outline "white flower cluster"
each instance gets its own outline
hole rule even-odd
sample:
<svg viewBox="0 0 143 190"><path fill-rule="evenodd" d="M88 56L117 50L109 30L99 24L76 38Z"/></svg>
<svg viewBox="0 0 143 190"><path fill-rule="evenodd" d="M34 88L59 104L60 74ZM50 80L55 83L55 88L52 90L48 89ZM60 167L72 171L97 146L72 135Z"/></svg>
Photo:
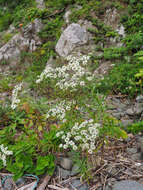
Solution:
<svg viewBox="0 0 143 190"><path fill-rule="evenodd" d="M61 139L65 142L58 147L66 149L68 148L71 147L76 151L79 148L83 150L88 150L88 153L91 154L92 154L96 147L95 146L95 141L99 133L98 127L99 129L100 125L99 123L94 123L94 120L92 119L84 121L80 125L79 123L75 123L75 124L71 129L71 131L66 134L65 135L64 131L61 131L56 134L57 137L61 137Z"/></svg>
<svg viewBox="0 0 143 190"><path fill-rule="evenodd" d="M6 150L9 148L5 147L4 147L3 143L1 146L0 144L0 151L1 149L0 154L0 159L3 161L3 165L6 166L6 156L11 155L14 153L11 151Z"/></svg>
<svg viewBox="0 0 143 190"><path fill-rule="evenodd" d="M51 66L47 65L45 69L41 74L36 81L36 83L40 83L44 78L58 79L58 83L57 81L56 85L57 86L61 89L67 90L69 88L74 88L79 85L80 86L84 86L85 84L85 83L82 79L83 76L88 75L87 80L91 81L93 78L92 74L86 70L84 66L86 66L90 57L85 55L83 56L75 57L70 55L66 58L68 62L68 64L61 67L54 68Z"/></svg>
<svg viewBox="0 0 143 190"><path fill-rule="evenodd" d="M20 91L22 87L22 83L21 83L17 85L16 85L13 90L12 93L12 101L11 108L14 109L18 106L17 105L20 101L21 100L17 98L18 94L18 91Z"/></svg>
<svg viewBox="0 0 143 190"><path fill-rule="evenodd" d="M65 101L62 101L56 105L55 105L50 109L46 115L46 118L52 117L56 117L58 119L64 121L62 122L66 122L65 115L66 115L66 111L69 111L70 110L72 105L76 103L73 101L68 101L68 102L64 100Z"/></svg>

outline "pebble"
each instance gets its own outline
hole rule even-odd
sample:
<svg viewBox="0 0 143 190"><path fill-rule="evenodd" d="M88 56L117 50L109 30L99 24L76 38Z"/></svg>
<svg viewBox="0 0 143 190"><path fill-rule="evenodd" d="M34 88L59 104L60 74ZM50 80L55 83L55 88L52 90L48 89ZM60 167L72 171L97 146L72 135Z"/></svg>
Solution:
<svg viewBox="0 0 143 190"><path fill-rule="evenodd" d="M143 137L140 137L138 141L138 146L139 152L140 150L143 155Z"/></svg>
<svg viewBox="0 0 143 190"><path fill-rule="evenodd" d="M137 148L135 147L131 148L129 148L127 149L127 153L132 154L138 153L137 152Z"/></svg>
<svg viewBox="0 0 143 190"><path fill-rule="evenodd" d="M135 161L142 160L142 156L141 153L136 153L132 155L131 154L131 159Z"/></svg>
<svg viewBox="0 0 143 190"><path fill-rule="evenodd" d="M89 190L88 186L86 184L81 184L80 180L76 179L71 182L71 183L73 187L70 188L70 190L73 190L75 188L76 190ZM75 187L73 188L73 187Z"/></svg>
<svg viewBox="0 0 143 190"><path fill-rule="evenodd" d="M114 113L112 114L115 118L120 119L121 117L121 113Z"/></svg>
<svg viewBox="0 0 143 190"><path fill-rule="evenodd" d="M140 95L136 97L136 101L139 103L143 102L143 95Z"/></svg>
<svg viewBox="0 0 143 190"><path fill-rule="evenodd" d="M121 122L124 127L126 127L133 123L133 120L122 120Z"/></svg>
<svg viewBox="0 0 143 190"><path fill-rule="evenodd" d="M135 108L135 114L137 115L141 115L141 114L143 111L143 103L136 103Z"/></svg>
<svg viewBox="0 0 143 190"><path fill-rule="evenodd" d="M80 168L76 163L72 168L70 175L73 176L77 175L80 171Z"/></svg>
<svg viewBox="0 0 143 190"><path fill-rule="evenodd" d="M129 180L123 180L125 181L121 181L114 184L112 189L115 190L143 190L143 185L135 181Z"/></svg>
<svg viewBox="0 0 143 190"><path fill-rule="evenodd" d="M71 159L67 158L60 158L60 160L59 165L66 170L71 170L73 163Z"/></svg>
<svg viewBox="0 0 143 190"><path fill-rule="evenodd" d="M131 116L134 115L134 112L132 108L130 108L126 110L126 114L131 115Z"/></svg>
<svg viewBox="0 0 143 190"><path fill-rule="evenodd" d="M63 179L68 179L70 175L70 172L72 171L66 170L58 166L57 167L56 175L61 177Z"/></svg>
<svg viewBox="0 0 143 190"><path fill-rule="evenodd" d="M23 186L25 183L25 179L22 177L20 178L15 182L17 186L18 187Z"/></svg>

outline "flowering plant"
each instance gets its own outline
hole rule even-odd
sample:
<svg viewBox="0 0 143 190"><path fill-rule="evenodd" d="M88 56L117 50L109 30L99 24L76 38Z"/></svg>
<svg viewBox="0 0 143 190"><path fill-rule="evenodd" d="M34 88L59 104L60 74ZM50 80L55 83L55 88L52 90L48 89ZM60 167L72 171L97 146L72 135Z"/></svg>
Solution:
<svg viewBox="0 0 143 190"><path fill-rule="evenodd" d="M84 76L85 78L86 76L87 81L91 81L93 78L92 73L88 71L85 67L87 64L90 58L90 56L83 55L83 56L76 57L69 55L66 59L68 62L68 64L61 67L53 68L52 66L48 65L47 65L45 69L41 74L36 81L36 83L39 83L45 79L43 78L47 78L57 80L56 85L58 87L62 90L73 89L71 90L76 90L76 87L79 86L85 86Z"/></svg>
<svg viewBox="0 0 143 190"><path fill-rule="evenodd" d="M8 149L8 147L4 147L4 146L2 143L0 146L0 160L2 160L4 166L6 166L6 156L14 154L12 153L14 152L6 150Z"/></svg>
<svg viewBox="0 0 143 190"><path fill-rule="evenodd" d="M46 115L46 117L47 119L51 117L55 117L61 121L63 121L63 123L66 122L65 115L66 117L66 112L69 111L70 111L71 107L76 103L73 101L64 101L66 100L62 101L50 108Z"/></svg>
<svg viewBox="0 0 143 190"><path fill-rule="evenodd" d="M20 99L16 98L18 97L18 91L20 91L22 87L22 83L21 83L17 85L16 85L13 90L12 93L12 101L11 108L14 109L17 107L18 103L20 103Z"/></svg>
<svg viewBox="0 0 143 190"><path fill-rule="evenodd" d="M63 142L63 144L60 144L59 147L64 149L71 148L76 151L78 148L84 150L82 151L87 150L89 154L92 154L96 147L95 148L95 143L96 139L99 135L99 130L100 124L98 123L94 123L94 120L93 119L87 120L79 124L80 123L75 123L75 124L68 133L66 133L63 131L58 132L56 135L58 137L60 137Z"/></svg>

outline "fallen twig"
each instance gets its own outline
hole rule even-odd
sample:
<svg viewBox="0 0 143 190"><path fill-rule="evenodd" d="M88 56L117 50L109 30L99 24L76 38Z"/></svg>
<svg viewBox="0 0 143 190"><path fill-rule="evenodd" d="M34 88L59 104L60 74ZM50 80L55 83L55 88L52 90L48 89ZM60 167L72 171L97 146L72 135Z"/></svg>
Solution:
<svg viewBox="0 0 143 190"><path fill-rule="evenodd" d="M44 179L43 181L37 189L38 190L44 190L46 187L48 183L51 178L51 176L47 175Z"/></svg>
<svg viewBox="0 0 143 190"><path fill-rule="evenodd" d="M48 185L49 188L57 190L70 190L66 188L60 188L56 186L52 185Z"/></svg>

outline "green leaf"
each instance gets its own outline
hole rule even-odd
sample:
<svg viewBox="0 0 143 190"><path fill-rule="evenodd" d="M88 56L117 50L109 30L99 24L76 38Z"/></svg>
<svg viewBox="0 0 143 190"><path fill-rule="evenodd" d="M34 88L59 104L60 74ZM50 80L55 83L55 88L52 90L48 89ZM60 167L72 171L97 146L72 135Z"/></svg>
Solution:
<svg viewBox="0 0 143 190"><path fill-rule="evenodd" d="M37 160L37 164L36 171L41 170L42 170L49 165L50 161L50 160L49 156L39 156Z"/></svg>

